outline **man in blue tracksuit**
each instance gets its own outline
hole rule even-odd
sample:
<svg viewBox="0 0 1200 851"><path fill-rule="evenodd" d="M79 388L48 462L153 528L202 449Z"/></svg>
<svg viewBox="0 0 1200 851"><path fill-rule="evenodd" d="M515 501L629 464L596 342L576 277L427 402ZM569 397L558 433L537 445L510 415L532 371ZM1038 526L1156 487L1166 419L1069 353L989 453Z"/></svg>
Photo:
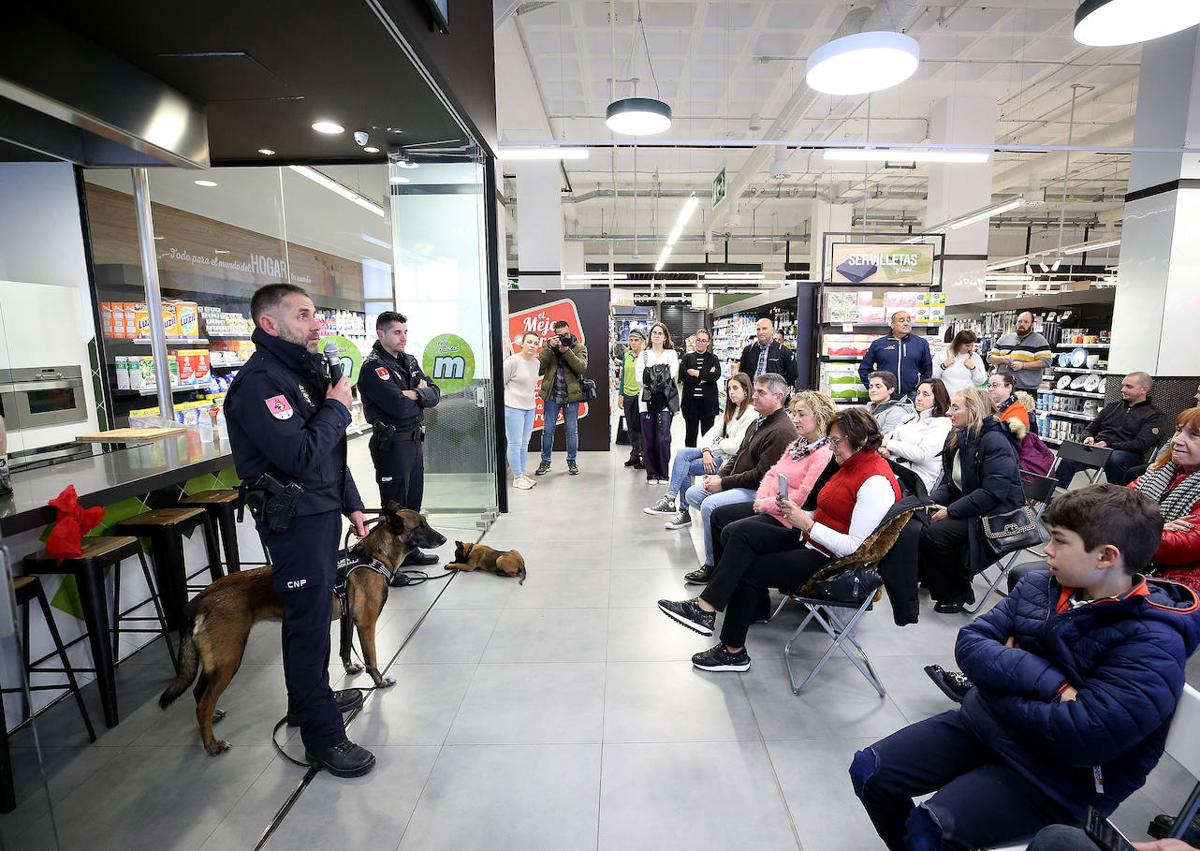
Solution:
<svg viewBox="0 0 1200 851"><path fill-rule="evenodd" d="M1014 844L1052 823L1083 824L1090 806L1106 816L1141 785L1162 754L1174 711L1185 682L1185 662L1200 642L1200 598L1185 585L1141 576L1160 541L1163 523L1158 505L1138 492L1106 483L1076 490L1054 501L1045 516L1052 538L1046 548L1049 570L1029 574L992 610L959 631L955 658L973 684L960 708L914 724L857 753L850 768L852 785L886 846L893 851L982 848ZM932 797L916 807L912 798L932 792Z"/></svg>
<svg viewBox="0 0 1200 851"><path fill-rule="evenodd" d="M899 378L899 397L909 397L920 382L931 377L933 367L930 349L924 337L912 334L912 316L907 312L902 310L894 313L891 319L891 334L875 339L860 363L859 374L862 385L868 387L868 376L875 371L891 372Z"/></svg>

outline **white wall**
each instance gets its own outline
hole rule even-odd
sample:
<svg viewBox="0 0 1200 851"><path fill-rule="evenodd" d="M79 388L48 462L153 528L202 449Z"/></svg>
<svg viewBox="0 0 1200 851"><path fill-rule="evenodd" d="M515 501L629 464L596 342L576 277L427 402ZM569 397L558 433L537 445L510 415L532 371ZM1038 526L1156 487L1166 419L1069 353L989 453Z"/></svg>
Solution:
<svg viewBox="0 0 1200 851"><path fill-rule="evenodd" d="M79 207L72 166L59 163L0 163L0 369L57 365L79 365L83 371L89 420L62 426L23 429L10 418L8 422L10 451L62 442L98 426L87 346L94 333Z"/></svg>

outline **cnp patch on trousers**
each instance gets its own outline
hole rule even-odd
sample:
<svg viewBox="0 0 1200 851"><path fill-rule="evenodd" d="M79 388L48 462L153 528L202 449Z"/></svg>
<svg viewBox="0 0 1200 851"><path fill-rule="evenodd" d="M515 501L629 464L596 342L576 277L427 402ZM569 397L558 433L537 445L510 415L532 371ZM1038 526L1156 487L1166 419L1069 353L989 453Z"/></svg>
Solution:
<svg viewBox="0 0 1200 851"><path fill-rule="evenodd" d="M265 400L268 409L273 417L279 420L288 420L293 416L294 410L284 395L279 395Z"/></svg>
<svg viewBox="0 0 1200 851"><path fill-rule="evenodd" d="M380 379L385 380L390 379L390 372L387 368L383 367L376 367L376 373Z"/></svg>

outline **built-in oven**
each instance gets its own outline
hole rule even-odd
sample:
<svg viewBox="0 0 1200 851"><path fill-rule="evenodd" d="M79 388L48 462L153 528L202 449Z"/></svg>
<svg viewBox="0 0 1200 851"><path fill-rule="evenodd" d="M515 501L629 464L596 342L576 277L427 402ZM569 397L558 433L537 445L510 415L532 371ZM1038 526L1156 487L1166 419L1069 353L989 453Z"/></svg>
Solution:
<svg viewBox="0 0 1200 851"><path fill-rule="evenodd" d="M0 401L10 428L22 429L84 421L88 419L87 405L81 367L77 365L0 370Z"/></svg>

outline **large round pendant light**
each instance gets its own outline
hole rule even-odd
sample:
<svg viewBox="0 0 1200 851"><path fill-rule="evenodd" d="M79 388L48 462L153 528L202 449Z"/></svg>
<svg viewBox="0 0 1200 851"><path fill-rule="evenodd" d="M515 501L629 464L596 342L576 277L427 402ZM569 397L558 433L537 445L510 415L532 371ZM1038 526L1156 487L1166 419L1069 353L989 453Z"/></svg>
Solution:
<svg viewBox="0 0 1200 851"><path fill-rule="evenodd" d="M901 33L886 31L873 31L849 35L826 43L814 51L807 61L806 82L812 88L823 93L835 95L856 95L887 89L908 79L917 69L919 62L919 47L914 39Z"/></svg>
<svg viewBox="0 0 1200 851"><path fill-rule="evenodd" d="M1178 32L1200 23L1200 3L1195 0L1083 0L1075 12L1074 38L1080 43L1091 46L1113 46L1135 44Z"/></svg>
<svg viewBox="0 0 1200 851"><path fill-rule="evenodd" d="M632 136L647 136L659 134L670 128L672 119L671 107L663 101L650 98L630 97L616 100L608 105L606 115L606 126L615 133Z"/></svg>

